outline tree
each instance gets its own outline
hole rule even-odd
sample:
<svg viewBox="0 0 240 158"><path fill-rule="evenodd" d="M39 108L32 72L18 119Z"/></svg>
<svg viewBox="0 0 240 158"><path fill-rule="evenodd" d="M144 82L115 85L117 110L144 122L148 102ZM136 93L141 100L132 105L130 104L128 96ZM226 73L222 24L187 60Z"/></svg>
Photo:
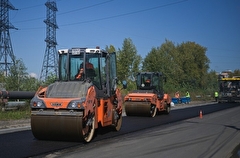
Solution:
<svg viewBox="0 0 240 158"><path fill-rule="evenodd" d="M36 91L40 84L38 80L35 78L30 76L26 71L27 69L24 64L22 60L23 59L17 59L14 66L13 64L10 68L10 70L8 76L5 77L6 89L6 90L11 91Z"/></svg>
<svg viewBox="0 0 240 158"><path fill-rule="evenodd" d="M168 89L168 91L172 91L182 89L189 89L207 87L208 76L209 60L205 54L207 49L193 42L188 42L180 44L175 47L174 43L168 40L164 40L166 41L161 46L156 48L154 46L149 53L148 53L143 62L143 71L159 71L163 73L167 79L167 83L165 85L165 89Z"/></svg>
<svg viewBox="0 0 240 158"><path fill-rule="evenodd" d="M0 72L0 90L6 90L6 85L5 80L6 80L5 76L3 72Z"/></svg>
<svg viewBox="0 0 240 158"><path fill-rule="evenodd" d="M135 46L130 38L124 39L122 49L119 49L117 52L117 66L118 70L117 71L119 78L120 81L128 79L131 79L136 76L137 72L139 72L140 67L139 66L142 59L140 55L137 54L137 50Z"/></svg>
<svg viewBox="0 0 240 158"><path fill-rule="evenodd" d="M169 41L170 40L165 40L165 44L164 42L160 47L155 48L154 46L149 53L148 53L143 62L143 71L162 72L167 79L167 82L165 88L166 90L166 86L168 90L169 90L178 88L181 77L182 71L181 65L180 67L179 63L179 59L176 48L173 42Z"/></svg>
<svg viewBox="0 0 240 158"><path fill-rule="evenodd" d="M206 77L208 82L207 81L206 86L207 88L204 90L211 94L211 92L219 91L218 90L218 77L217 72L212 70L212 71L209 72Z"/></svg>
<svg viewBox="0 0 240 158"><path fill-rule="evenodd" d="M233 71L232 75L235 76L240 76L240 69L237 69Z"/></svg>
<svg viewBox="0 0 240 158"><path fill-rule="evenodd" d="M210 62L206 55L207 48L200 46L202 45L197 44L194 42L185 42L187 43L183 43L177 46L177 49L179 56L180 59L178 65L180 65L182 68L183 72L183 76L185 79L183 82L183 84L187 85L189 89L190 88L201 88L206 86L207 82L207 76Z"/></svg>
<svg viewBox="0 0 240 158"><path fill-rule="evenodd" d="M22 83L24 88L23 90L26 91L37 91L40 86L40 84L41 82L37 79L33 77L32 78L29 74L27 77L26 75L24 82Z"/></svg>
<svg viewBox="0 0 240 158"><path fill-rule="evenodd" d="M110 47L106 46L105 49L106 51L110 53L115 52L116 52L116 50L114 46L112 45L108 46Z"/></svg>
<svg viewBox="0 0 240 158"><path fill-rule="evenodd" d="M15 90L22 91L24 88L22 84L22 83L28 74L26 71L27 70L22 60L23 59L18 59L15 61L15 65L13 65L10 67L10 71L7 77L6 78L6 87L7 85L6 89L9 90Z"/></svg>

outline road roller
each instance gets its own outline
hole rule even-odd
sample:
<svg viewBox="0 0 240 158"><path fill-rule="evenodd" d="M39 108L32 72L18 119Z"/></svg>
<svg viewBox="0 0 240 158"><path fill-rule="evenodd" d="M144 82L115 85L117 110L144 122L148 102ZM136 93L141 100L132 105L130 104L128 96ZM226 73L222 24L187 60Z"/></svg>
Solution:
<svg viewBox="0 0 240 158"><path fill-rule="evenodd" d="M96 135L95 129L109 127L105 129L116 131L119 131L122 124L122 108L123 100L120 90L117 85L116 64L116 53L110 53L97 47L95 48L79 48L63 49L58 51L59 56L58 73L58 79L53 83L45 87L40 87L31 100L30 104L31 108L31 127L32 133L36 139L43 140L77 141L90 142Z"/></svg>
<svg viewBox="0 0 240 158"><path fill-rule="evenodd" d="M136 75L136 80L137 90L135 90L129 93L124 97L124 101L125 111L127 116L142 116L155 117L157 113L158 114L162 113L169 114L171 109L170 102L171 104L171 96L166 93L164 93L163 88L163 83L166 82L166 79L161 72L141 72Z"/></svg>

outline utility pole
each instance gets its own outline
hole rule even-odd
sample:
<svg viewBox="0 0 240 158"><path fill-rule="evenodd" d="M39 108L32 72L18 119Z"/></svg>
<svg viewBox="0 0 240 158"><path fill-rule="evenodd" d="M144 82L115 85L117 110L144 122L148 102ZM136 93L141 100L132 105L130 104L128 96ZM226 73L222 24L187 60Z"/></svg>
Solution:
<svg viewBox="0 0 240 158"><path fill-rule="evenodd" d="M15 58L12 47L10 36L9 29L16 29L9 21L9 10L18 10L7 0L0 0L0 40L0 71L4 73L7 77L9 70L10 72L10 67L11 65L15 65Z"/></svg>
<svg viewBox="0 0 240 158"><path fill-rule="evenodd" d="M56 39L56 30L58 27L56 21L56 11L58 11L55 0L51 1L52 0L48 0L45 4L45 5L47 9L47 19L43 21L46 25L46 38L45 40L46 44L46 48L43 63L41 73L40 80L45 81L50 76L57 76L58 72L58 57L56 47L57 44Z"/></svg>

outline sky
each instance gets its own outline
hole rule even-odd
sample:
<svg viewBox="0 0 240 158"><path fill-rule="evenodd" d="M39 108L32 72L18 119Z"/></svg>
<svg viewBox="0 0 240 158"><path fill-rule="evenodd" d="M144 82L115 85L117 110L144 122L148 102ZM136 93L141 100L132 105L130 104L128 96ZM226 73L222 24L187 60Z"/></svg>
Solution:
<svg viewBox="0 0 240 158"><path fill-rule="evenodd" d="M219 72L226 70L233 70L240 69L240 0L56 0L57 7L56 18L58 29L56 30L57 50L75 47L85 47L94 48L99 45L103 50L106 46L113 45L117 50L122 48L124 39L130 38L135 46L139 55L145 58L153 47L159 47L167 40L172 41L175 45L190 41L207 48L206 55L210 61L210 69ZM17 29L10 29L10 36L14 54L17 59L22 59L26 67L29 74L33 74L38 78L40 77L46 48L45 37L46 39L46 24L43 22L46 18L46 8L45 4L48 0L8 0L17 10L9 10L9 21Z"/></svg>

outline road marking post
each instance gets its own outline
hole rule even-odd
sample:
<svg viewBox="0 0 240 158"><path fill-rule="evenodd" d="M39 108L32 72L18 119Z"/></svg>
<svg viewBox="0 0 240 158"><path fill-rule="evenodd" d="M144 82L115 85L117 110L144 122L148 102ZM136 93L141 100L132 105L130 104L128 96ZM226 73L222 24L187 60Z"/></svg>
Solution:
<svg viewBox="0 0 240 158"><path fill-rule="evenodd" d="M202 114L202 110L200 110L199 117L202 118L203 117Z"/></svg>

